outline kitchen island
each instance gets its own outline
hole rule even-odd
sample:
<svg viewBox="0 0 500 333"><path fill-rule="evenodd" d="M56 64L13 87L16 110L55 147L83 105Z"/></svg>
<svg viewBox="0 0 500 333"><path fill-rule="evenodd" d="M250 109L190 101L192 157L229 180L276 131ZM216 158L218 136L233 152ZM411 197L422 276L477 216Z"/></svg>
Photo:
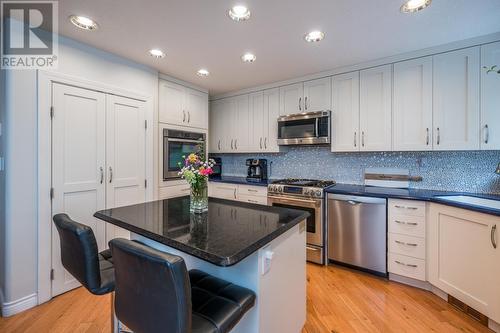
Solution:
<svg viewBox="0 0 500 333"><path fill-rule="evenodd" d="M185 261L188 269L199 269L213 275L254 291L257 296L256 304L242 319L232 331L240 333L292 332L301 333L306 317L306 233L304 220L308 217L309 213L299 210L267 206L210 198L208 212L203 214L190 214L189 209L190 198L187 196L104 210L94 213L95 217L130 231L131 238L159 250L181 256Z"/></svg>

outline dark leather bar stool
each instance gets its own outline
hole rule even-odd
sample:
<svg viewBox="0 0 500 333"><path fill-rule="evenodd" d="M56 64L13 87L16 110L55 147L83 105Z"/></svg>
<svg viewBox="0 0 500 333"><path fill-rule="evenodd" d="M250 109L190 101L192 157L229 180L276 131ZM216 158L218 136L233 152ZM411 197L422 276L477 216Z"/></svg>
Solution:
<svg viewBox="0 0 500 333"><path fill-rule="evenodd" d="M118 319L134 332L141 333L158 333L162 332L175 333L222 333L229 332L254 305L256 297L253 291L212 276L198 270L192 270L188 272L184 261L181 257L156 250L138 242L118 238L110 241L110 247L114 258L116 286L115 295L115 309Z"/></svg>

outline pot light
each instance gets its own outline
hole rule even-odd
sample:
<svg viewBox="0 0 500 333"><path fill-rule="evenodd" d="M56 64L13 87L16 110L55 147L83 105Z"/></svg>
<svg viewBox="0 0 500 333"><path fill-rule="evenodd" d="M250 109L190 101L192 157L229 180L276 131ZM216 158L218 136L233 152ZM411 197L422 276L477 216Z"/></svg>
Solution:
<svg viewBox="0 0 500 333"><path fill-rule="evenodd" d="M256 60L256 56L254 54L250 53L245 53L245 54L241 56L242 61L244 62L248 62L250 63L255 61Z"/></svg>
<svg viewBox="0 0 500 333"><path fill-rule="evenodd" d="M400 11L403 13L411 13L420 11L431 5L432 0L408 0L400 7Z"/></svg>
<svg viewBox="0 0 500 333"><path fill-rule="evenodd" d="M233 6L229 11L229 14L230 18L236 21L241 21L248 20L250 17L250 12L247 7L240 5L235 5L237 6Z"/></svg>
<svg viewBox="0 0 500 333"><path fill-rule="evenodd" d="M70 22L74 25L81 29L88 30L96 30L98 27L97 23L88 17L75 15L71 15L69 18Z"/></svg>
<svg viewBox="0 0 500 333"><path fill-rule="evenodd" d="M304 39L308 42L317 42L321 41L324 37L325 35L323 32L319 31L311 31L304 36Z"/></svg>
<svg viewBox="0 0 500 333"><path fill-rule="evenodd" d="M158 59L165 57L165 53L162 51L158 49L151 49L150 51L149 49L149 54L154 57Z"/></svg>
<svg viewBox="0 0 500 333"><path fill-rule="evenodd" d="M201 77L205 77L209 75L210 74L208 70L204 69L201 69L197 71L197 75Z"/></svg>

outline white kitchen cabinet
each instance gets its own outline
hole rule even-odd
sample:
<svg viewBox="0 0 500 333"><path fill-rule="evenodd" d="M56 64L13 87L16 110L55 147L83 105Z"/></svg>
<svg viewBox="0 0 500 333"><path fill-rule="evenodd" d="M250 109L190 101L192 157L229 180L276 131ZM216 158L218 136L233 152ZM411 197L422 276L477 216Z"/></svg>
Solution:
<svg viewBox="0 0 500 333"><path fill-rule="evenodd" d="M263 91L264 97L264 138L263 147L265 152L279 152L279 147L277 143L278 133L278 125L277 120L280 115L280 111L279 88L271 89Z"/></svg>
<svg viewBox="0 0 500 333"><path fill-rule="evenodd" d="M295 84L280 87L280 115L296 114L297 113L305 112L303 106L303 91L304 93L303 82Z"/></svg>
<svg viewBox="0 0 500 333"><path fill-rule="evenodd" d="M209 113L210 119L209 142L209 152L217 152L221 153L234 152L230 145L234 143L232 126L234 126L235 115L234 114L234 109L235 99L222 99L211 102L211 108Z"/></svg>
<svg viewBox="0 0 500 333"><path fill-rule="evenodd" d="M253 203L267 205L267 187L239 184L234 184L218 182L213 182L209 182L209 197L212 197L230 200Z"/></svg>
<svg viewBox="0 0 500 333"><path fill-rule="evenodd" d="M208 126L208 94L174 83L164 80L159 80L159 122L176 125L206 129Z"/></svg>
<svg viewBox="0 0 500 333"><path fill-rule="evenodd" d="M424 57L398 63L394 64L394 87L393 96L394 100L393 109L393 135L394 143L393 148L397 151L419 151L432 150L432 57Z"/></svg>
<svg viewBox="0 0 500 333"><path fill-rule="evenodd" d="M487 73L485 68L481 73L481 133L480 146L482 150L500 150L500 76L495 72ZM481 46L481 67L485 66L489 68L496 65L496 70L500 70L500 42L489 44Z"/></svg>
<svg viewBox="0 0 500 333"><path fill-rule="evenodd" d="M190 188L189 184L185 183L186 184L181 184L169 186L160 187L159 190L159 200L167 199L172 198L183 196L190 195Z"/></svg>
<svg viewBox="0 0 500 333"><path fill-rule="evenodd" d="M238 196L238 186L237 184L233 184L216 182L209 182L208 193L209 197L213 197L218 198L230 200L237 200Z"/></svg>
<svg viewBox="0 0 500 333"><path fill-rule="evenodd" d="M311 112L318 111L331 110L331 77L326 77L328 78L323 78L304 82L304 86L303 90L304 96L304 102L303 106L304 112Z"/></svg>
<svg viewBox="0 0 500 333"><path fill-rule="evenodd" d="M253 119L249 109L249 95L242 95L240 96L234 97L234 108L231 113L232 121L229 130L232 134L231 136L232 142L231 147L234 152L252 152L252 134L251 130L253 129L252 123Z"/></svg>
<svg viewBox="0 0 500 333"><path fill-rule="evenodd" d="M267 135L265 125L267 122L264 107L264 92L257 92L249 95L249 113L251 121L247 126L251 126L250 131L250 142L249 149L254 152L260 151L264 151L264 140Z"/></svg>
<svg viewBox="0 0 500 333"><path fill-rule="evenodd" d="M360 151L392 151L392 133L391 129L392 117L392 65L385 65L361 71L360 72L360 120L361 142Z"/></svg>
<svg viewBox="0 0 500 333"><path fill-rule="evenodd" d="M479 47L474 47L441 54L433 56L433 104L434 150L476 150L480 148L479 140L480 134L480 112L479 108L480 98L479 94L480 86L480 51Z"/></svg>
<svg viewBox="0 0 500 333"><path fill-rule="evenodd" d="M500 274L500 247L494 245L499 239L500 217L443 205L430 203L427 238L428 242L428 278L429 282L443 291L456 298L495 321L500 323L500 285L498 281Z"/></svg>
<svg viewBox="0 0 500 333"><path fill-rule="evenodd" d="M349 73L335 76L332 79L332 122L331 126L332 130L332 152L355 151L359 151L360 144L359 117L359 71Z"/></svg>

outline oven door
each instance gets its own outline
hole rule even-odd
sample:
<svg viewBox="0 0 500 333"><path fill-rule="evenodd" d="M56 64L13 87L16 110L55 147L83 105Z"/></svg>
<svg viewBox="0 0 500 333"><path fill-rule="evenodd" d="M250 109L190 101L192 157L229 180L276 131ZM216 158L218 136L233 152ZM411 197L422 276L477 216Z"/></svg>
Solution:
<svg viewBox="0 0 500 333"><path fill-rule="evenodd" d="M184 161L183 156L187 156L191 153L195 153L200 151L205 151L205 141L193 140L185 139L171 138L164 136L163 163L163 176L164 180L168 180L180 178L179 174L180 168L178 164L179 163L183 164Z"/></svg>
<svg viewBox="0 0 500 333"><path fill-rule="evenodd" d="M311 199L287 197L272 196L268 196L268 205L303 210L308 211L310 214L306 221L307 239L307 243L314 246L323 247L324 241L323 242L322 203L322 199Z"/></svg>

